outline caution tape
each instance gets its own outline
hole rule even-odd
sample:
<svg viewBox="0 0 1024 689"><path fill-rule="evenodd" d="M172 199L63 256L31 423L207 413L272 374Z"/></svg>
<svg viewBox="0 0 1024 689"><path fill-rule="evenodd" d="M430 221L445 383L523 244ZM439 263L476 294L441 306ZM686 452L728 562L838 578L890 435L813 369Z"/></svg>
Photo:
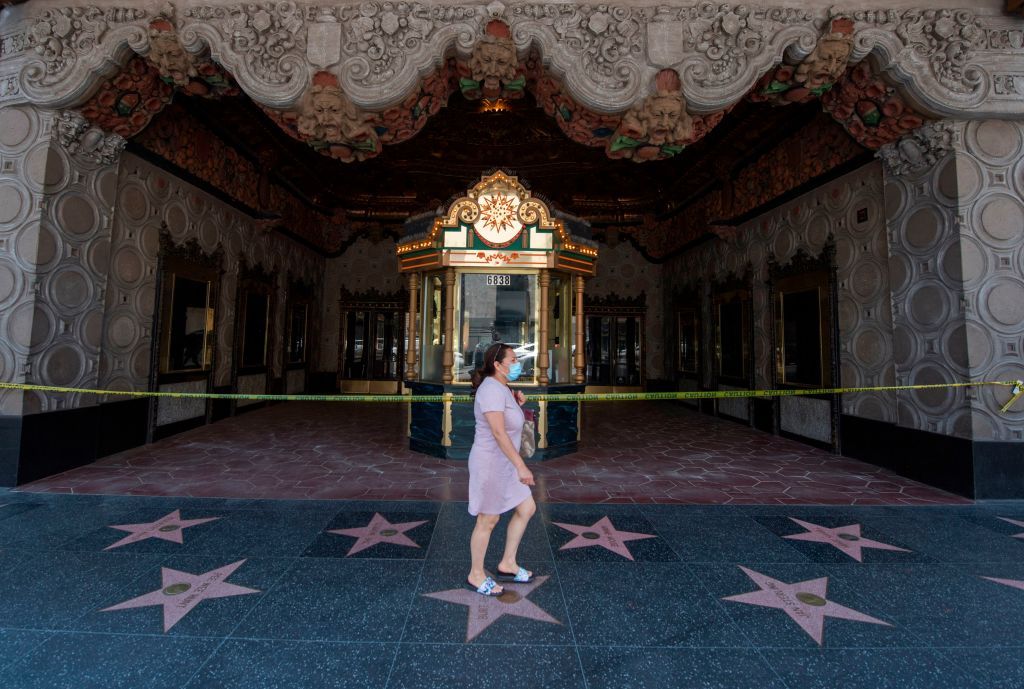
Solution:
<svg viewBox="0 0 1024 689"><path fill-rule="evenodd" d="M784 397L792 396L835 395L870 392L881 392L993 386L1011 387L1011 397L999 410L1005 414L1024 394L1024 381L994 381L865 387L798 389L694 391L619 393L548 393L527 395L528 401L565 402L643 401ZM0 382L0 389L144 398L207 399L263 401L300 401L390 403L418 402L431 403L465 403L473 400L472 395L448 393L437 395L317 395L208 393L106 390Z"/></svg>

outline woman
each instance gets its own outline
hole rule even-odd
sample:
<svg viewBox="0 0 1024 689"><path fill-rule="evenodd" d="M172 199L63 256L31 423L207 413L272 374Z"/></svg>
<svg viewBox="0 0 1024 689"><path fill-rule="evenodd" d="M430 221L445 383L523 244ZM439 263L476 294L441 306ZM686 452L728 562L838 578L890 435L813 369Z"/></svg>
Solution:
<svg viewBox="0 0 1024 689"><path fill-rule="evenodd" d="M492 345L485 351L482 368L473 371L475 431L474 441L469 458L469 513L477 518L470 545L472 561L468 581L471 587L479 593L490 596L500 595L504 590L484 571L484 561L491 534L502 513L514 508L514 513L508 525L505 552L497 567L498 579L523 583L532 580L533 573L519 566L516 558L518 547L528 523L537 509L529 487L534 485L534 477L519 454L524 415L521 406L525 401L524 393L510 390L508 383L518 379L522 368L512 347L500 342Z"/></svg>

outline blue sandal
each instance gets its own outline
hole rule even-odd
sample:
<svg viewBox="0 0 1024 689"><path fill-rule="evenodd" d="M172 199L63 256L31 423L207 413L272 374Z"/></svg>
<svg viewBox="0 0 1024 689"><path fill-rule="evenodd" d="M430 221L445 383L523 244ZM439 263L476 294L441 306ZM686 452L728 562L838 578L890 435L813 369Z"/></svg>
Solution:
<svg viewBox="0 0 1024 689"><path fill-rule="evenodd" d="M495 597L500 595L505 591L495 591L498 586L494 579L488 576L480 586L474 589L471 583L467 582L469 588L482 595L490 597Z"/></svg>
<svg viewBox="0 0 1024 689"><path fill-rule="evenodd" d="M518 570L515 574L503 572L499 569L496 569L498 579L502 581L508 581L518 583L529 583L534 576L524 568L520 566Z"/></svg>

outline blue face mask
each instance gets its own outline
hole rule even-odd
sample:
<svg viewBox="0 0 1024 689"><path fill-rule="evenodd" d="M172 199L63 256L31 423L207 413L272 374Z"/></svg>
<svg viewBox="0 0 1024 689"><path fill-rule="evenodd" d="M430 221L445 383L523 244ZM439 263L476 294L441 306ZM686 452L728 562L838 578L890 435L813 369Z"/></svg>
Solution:
<svg viewBox="0 0 1024 689"><path fill-rule="evenodd" d="M520 376L522 372L522 364L518 361L509 365L509 372L507 375L507 379L509 382L513 382L517 380Z"/></svg>

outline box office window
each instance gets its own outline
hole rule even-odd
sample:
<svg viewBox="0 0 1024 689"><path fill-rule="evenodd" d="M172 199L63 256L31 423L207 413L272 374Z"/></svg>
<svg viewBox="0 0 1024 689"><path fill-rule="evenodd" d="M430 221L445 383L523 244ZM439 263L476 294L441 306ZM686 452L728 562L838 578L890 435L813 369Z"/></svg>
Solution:
<svg viewBox="0 0 1024 689"><path fill-rule="evenodd" d="M678 352L678 366L680 371L686 373L696 373L699 359L699 328L696 311L687 309L680 312L678 318L679 347Z"/></svg>
<svg viewBox="0 0 1024 689"><path fill-rule="evenodd" d="M495 342L501 341L511 346L522 365L521 383L532 380L535 374L537 346L537 274L489 273L460 273L458 284L460 307L457 316L454 378L458 382L469 382L472 370L484 367L484 352Z"/></svg>
<svg viewBox="0 0 1024 689"><path fill-rule="evenodd" d="M214 310L212 306L212 284L208 281L198 280L171 273L170 300L166 321L163 351L161 358L161 373L184 371L201 371L210 369L213 356L213 336Z"/></svg>
<svg viewBox="0 0 1024 689"><path fill-rule="evenodd" d="M717 340L719 371L720 376L738 379L745 379L748 372L747 360L746 323L747 314L744 302L736 300L719 304L718 311L718 325Z"/></svg>
<svg viewBox="0 0 1024 689"><path fill-rule="evenodd" d="M269 318L269 297L263 293L247 292L245 296L243 334L241 367L261 367L266 365L268 326Z"/></svg>
<svg viewBox="0 0 1024 689"><path fill-rule="evenodd" d="M778 321L780 348L778 355L779 378L781 382L795 385L818 386L822 384L822 343L821 298L820 290L815 288L789 292L780 292L777 305L779 310Z"/></svg>
<svg viewBox="0 0 1024 689"><path fill-rule="evenodd" d="M421 352L421 376L422 380L438 381L442 380L443 372L444 327L443 318L446 300L444 280L442 275L427 275L424 279L422 312L425 318L423 335L420 342Z"/></svg>
<svg viewBox="0 0 1024 689"><path fill-rule="evenodd" d="M300 364L306 361L306 349L308 306L303 303L293 305L289 319L288 343L287 348L288 364Z"/></svg>

